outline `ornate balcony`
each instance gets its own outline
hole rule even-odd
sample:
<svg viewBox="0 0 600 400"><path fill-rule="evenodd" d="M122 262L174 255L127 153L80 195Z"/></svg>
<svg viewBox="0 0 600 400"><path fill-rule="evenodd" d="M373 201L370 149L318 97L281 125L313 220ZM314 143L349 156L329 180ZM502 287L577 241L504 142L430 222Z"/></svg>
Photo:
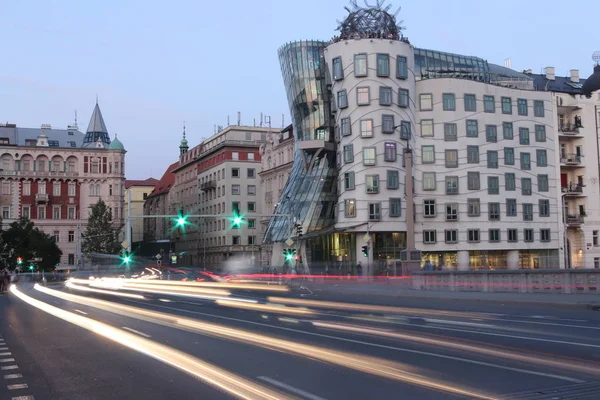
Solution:
<svg viewBox="0 0 600 400"><path fill-rule="evenodd" d="M215 180L211 180L207 182L201 184L201 190L206 192L207 191L211 190L215 190L217 186Z"/></svg>
<svg viewBox="0 0 600 400"><path fill-rule="evenodd" d="M569 183L565 186L561 187L561 191L568 196L578 196L583 195L583 185L576 183Z"/></svg>
<svg viewBox="0 0 600 400"><path fill-rule="evenodd" d="M584 158L580 155L574 154L563 154L560 161L563 166L578 166L582 165L582 158Z"/></svg>
<svg viewBox="0 0 600 400"><path fill-rule="evenodd" d="M584 224L584 215L567 215L566 218L566 222L569 227L578 227Z"/></svg>
<svg viewBox="0 0 600 400"><path fill-rule="evenodd" d="M47 194L41 194L39 193L35 195L35 199L37 204L48 204L49 200L49 195Z"/></svg>

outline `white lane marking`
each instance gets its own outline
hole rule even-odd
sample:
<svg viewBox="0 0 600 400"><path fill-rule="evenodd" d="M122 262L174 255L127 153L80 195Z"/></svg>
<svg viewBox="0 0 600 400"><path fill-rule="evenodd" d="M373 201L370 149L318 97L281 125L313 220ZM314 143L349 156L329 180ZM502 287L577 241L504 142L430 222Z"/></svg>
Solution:
<svg viewBox="0 0 600 400"><path fill-rule="evenodd" d="M0 370L9 370L18 369L18 365L11 365L9 366L4 366L0 367Z"/></svg>
<svg viewBox="0 0 600 400"><path fill-rule="evenodd" d="M0 351L8 350L10 348L6 347L0 347Z"/></svg>
<svg viewBox="0 0 600 400"><path fill-rule="evenodd" d="M280 322L282 322L297 323L295 324L299 323L299 320L292 318L282 317L280 317L278 318Z"/></svg>
<svg viewBox="0 0 600 400"><path fill-rule="evenodd" d="M122 327L122 329L126 330L133 333L144 337L149 338L152 336L131 328L126 327Z"/></svg>
<svg viewBox="0 0 600 400"><path fill-rule="evenodd" d="M269 377L263 376L256 377L261 380L269 383L273 385L303 397L303 398L311 400L326 400L323 398L318 396L284 383Z"/></svg>
<svg viewBox="0 0 600 400"><path fill-rule="evenodd" d="M28 385L26 384L15 384L11 385L7 385L8 390L13 390L24 389L28 388Z"/></svg>
<svg viewBox="0 0 600 400"><path fill-rule="evenodd" d="M588 320L574 319L569 319L558 317L550 316L532 315L534 316L530 316L530 318L539 319L559 320L563 321L578 322L588 322ZM517 316L513 316L511 317L515 317ZM525 318L527 317L522 317Z"/></svg>
<svg viewBox="0 0 600 400"><path fill-rule="evenodd" d="M10 352L2 352L4 353L0 353L0 356L10 356L13 354Z"/></svg>
<svg viewBox="0 0 600 400"><path fill-rule="evenodd" d="M14 358L7 358L5 359L0 359L0 363L16 362Z"/></svg>
<svg viewBox="0 0 600 400"><path fill-rule="evenodd" d="M170 303L174 301L167 299L160 298L162 299L159 299L159 301L167 303Z"/></svg>
<svg viewBox="0 0 600 400"><path fill-rule="evenodd" d="M75 312L85 315L88 315L88 313L78 309L74 309Z"/></svg>
<svg viewBox="0 0 600 400"><path fill-rule="evenodd" d="M593 327L580 325L568 324L555 323L551 322L529 321L525 321L508 319L501 319L500 322L512 322L525 324L529 324L546 325L553 326L572 327L586 329L600 330L600 327Z"/></svg>
<svg viewBox="0 0 600 400"><path fill-rule="evenodd" d="M16 379L21 378L24 376L21 374L7 374L9 375L4 375L4 379Z"/></svg>
<svg viewBox="0 0 600 400"><path fill-rule="evenodd" d="M358 340L345 338L329 335L305 331L297 329L251 321L235 318L194 311L179 309L171 307L159 305L150 305L150 306L185 312L193 314L203 315L220 319L228 320L266 327L273 329L283 330L307 335L311 336L320 337L351 343L369 346L387 349L402 352L417 354L463 362L478 365L528 374L547 377L578 383L584 383L585 381L565 376L558 375L511 367L463 358L416 350L401 348ZM150 304L128 299L127 301L144 305Z"/></svg>
<svg viewBox="0 0 600 400"><path fill-rule="evenodd" d="M34 400L34 396L20 396L16 397L12 397L12 399L10 400Z"/></svg>
<svg viewBox="0 0 600 400"><path fill-rule="evenodd" d="M444 320L425 318L424 320L428 322L441 324L456 325L468 326L475 327L480 327L491 328L498 327L495 325L474 323L459 321Z"/></svg>

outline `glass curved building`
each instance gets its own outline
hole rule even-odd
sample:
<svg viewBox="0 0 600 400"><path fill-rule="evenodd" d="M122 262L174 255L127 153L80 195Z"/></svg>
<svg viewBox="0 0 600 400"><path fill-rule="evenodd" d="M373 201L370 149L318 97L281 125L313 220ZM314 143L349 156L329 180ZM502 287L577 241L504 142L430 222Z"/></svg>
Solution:
<svg viewBox="0 0 600 400"><path fill-rule="evenodd" d="M330 86L324 55L324 50L327 44L321 41L299 41L286 44L278 52L292 120L295 139L295 155L291 173L274 212L283 216L271 218L265 236L264 242L281 242L285 241L297 232L295 224L300 225L305 236L315 232L321 232L335 223L334 216L335 205L337 200L336 183L337 176L333 138L333 122L330 103Z"/></svg>

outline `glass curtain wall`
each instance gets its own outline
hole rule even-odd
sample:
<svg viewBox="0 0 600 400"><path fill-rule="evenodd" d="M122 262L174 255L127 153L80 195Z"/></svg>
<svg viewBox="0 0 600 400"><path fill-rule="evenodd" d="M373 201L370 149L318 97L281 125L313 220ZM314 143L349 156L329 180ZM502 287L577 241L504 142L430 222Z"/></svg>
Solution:
<svg viewBox="0 0 600 400"><path fill-rule="evenodd" d="M279 51L279 58L294 129L295 141L295 157L290 175L274 213L284 215L271 218L264 239L265 243L286 241L292 234L291 229L294 223L301 224L304 234L322 230L333 225L335 221L335 205L337 198L335 152L324 150L300 150L300 142L318 139L333 143L333 118L331 114L329 76L324 58L325 41L300 41L286 44Z"/></svg>
<svg viewBox="0 0 600 400"><path fill-rule="evenodd" d="M477 57L454 54L431 50L415 48L415 74L417 80L435 78L449 78L466 79L489 83L490 79L489 66L486 60Z"/></svg>

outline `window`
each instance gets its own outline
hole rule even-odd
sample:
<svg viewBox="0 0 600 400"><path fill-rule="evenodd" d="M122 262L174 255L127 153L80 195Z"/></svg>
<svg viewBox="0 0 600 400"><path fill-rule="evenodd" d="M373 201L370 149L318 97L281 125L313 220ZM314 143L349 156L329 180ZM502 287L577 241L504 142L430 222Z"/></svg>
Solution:
<svg viewBox="0 0 600 400"><path fill-rule="evenodd" d="M513 126L512 122L503 122L503 136L504 140L513 140L514 137Z"/></svg>
<svg viewBox="0 0 600 400"><path fill-rule="evenodd" d="M69 253L68 256L68 265L74 265L75 263L75 255L73 253Z"/></svg>
<svg viewBox="0 0 600 400"><path fill-rule="evenodd" d="M540 229L540 241L543 242L550 242L551 240L551 233L550 229Z"/></svg>
<svg viewBox="0 0 600 400"><path fill-rule="evenodd" d="M493 202L495 203L488 203L488 214L489 220L495 221L499 221L500 219L500 203Z"/></svg>
<svg viewBox="0 0 600 400"><path fill-rule="evenodd" d="M377 54L376 61L377 59L377 66L376 64L377 72L377 76L380 77L389 77L390 73L390 65L389 54Z"/></svg>
<svg viewBox="0 0 600 400"><path fill-rule="evenodd" d="M1 191L2 195L10 195L11 193L11 182L5 181L2 182Z"/></svg>
<svg viewBox="0 0 600 400"><path fill-rule="evenodd" d="M356 217L356 201L353 199L346 199L344 202L345 217Z"/></svg>
<svg viewBox="0 0 600 400"><path fill-rule="evenodd" d="M395 190L399 188L399 172L396 170L387 170L387 189Z"/></svg>
<svg viewBox="0 0 600 400"><path fill-rule="evenodd" d="M250 132L246 132L245 136L245 140L250 141L252 140L252 133Z"/></svg>
<svg viewBox="0 0 600 400"><path fill-rule="evenodd" d="M433 109L433 103L432 94L420 94L420 110L423 111L428 111Z"/></svg>
<svg viewBox="0 0 600 400"><path fill-rule="evenodd" d="M395 115L388 115L384 114L383 116L382 114L382 133L393 133L395 129L394 116Z"/></svg>
<svg viewBox="0 0 600 400"><path fill-rule="evenodd" d="M396 143L392 142L385 142L384 145L384 161L387 161L392 162L396 161L397 155L396 147Z"/></svg>
<svg viewBox="0 0 600 400"><path fill-rule="evenodd" d="M507 165L514 165L515 161L514 156L514 148L506 147L504 149L504 164Z"/></svg>
<svg viewBox="0 0 600 400"><path fill-rule="evenodd" d="M256 212L256 203L254 202L248 202L247 204L247 208L248 212ZM224 211L224 206L223 209Z"/></svg>
<svg viewBox="0 0 600 400"><path fill-rule="evenodd" d="M69 183L68 186L68 196L72 197L76 195L76 187L75 183Z"/></svg>
<svg viewBox="0 0 600 400"><path fill-rule="evenodd" d="M367 194L374 194L379 193L379 175L366 175L365 179L366 191Z"/></svg>
<svg viewBox="0 0 600 400"><path fill-rule="evenodd" d="M540 149L536 150L536 158L537 166L540 167L545 167L548 165L547 162L547 151L544 149Z"/></svg>
<svg viewBox="0 0 600 400"><path fill-rule="evenodd" d="M252 246L256 245L256 236L251 235L247 237L248 241L248 245L252 245Z"/></svg>
<svg viewBox="0 0 600 400"><path fill-rule="evenodd" d="M429 119L425 120L421 120L420 125L421 123L421 136L424 137L433 137L434 135L434 124L433 120Z"/></svg>
<svg viewBox="0 0 600 400"><path fill-rule="evenodd" d="M489 242L500 242L500 230L498 229L490 229L489 232Z"/></svg>
<svg viewBox="0 0 600 400"><path fill-rule="evenodd" d="M37 170L41 172L45 172L45 168L46 164L45 165L45 160L39 160L37 163ZM6 169L5 167L4 169Z"/></svg>
<svg viewBox="0 0 600 400"><path fill-rule="evenodd" d="M354 73L355 77L362 77L367 76L368 72L368 61L367 54L365 53L361 53L359 54L355 54L354 57Z"/></svg>
<svg viewBox="0 0 600 400"><path fill-rule="evenodd" d="M468 112L475 112L476 110L476 96L473 94L465 94L464 97L464 110Z"/></svg>
<svg viewBox="0 0 600 400"><path fill-rule="evenodd" d="M39 206L37 210L37 215L38 219L46 219L46 207L44 206Z"/></svg>
<svg viewBox="0 0 600 400"><path fill-rule="evenodd" d="M443 99L443 110L446 111L454 111L456 110L456 106L455 95L451 93L445 93L442 95Z"/></svg>
<svg viewBox="0 0 600 400"><path fill-rule="evenodd" d="M499 177L495 176L488 176L488 194L499 194Z"/></svg>
<svg viewBox="0 0 600 400"><path fill-rule="evenodd" d="M598 230L593 230L593 246L599 246L600 242L599 243L600 231Z"/></svg>
<svg viewBox="0 0 600 400"><path fill-rule="evenodd" d="M473 217L480 216L480 199L467 199L467 214L469 217Z"/></svg>
<svg viewBox="0 0 600 400"><path fill-rule="evenodd" d="M426 244L434 244L437 242L436 237L436 231L434 230L424 230L423 233L423 243Z"/></svg>
<svg viewBox="0 0 600 400"><path fill-rule="evenodd" d="M240 203L238 202L232 202L232 213L237 214L241 213L240 212Z"/></svg>
<svg viewBox="0 0 600 400"><path fill-rule="evenodd" d="M8 206L3 206L2 211L2 218L5 219L9 219L10 217L10 207Z"/></svg>
<svg viewBox="0 0 600 400"><path fill-rule="evenodd" d="M488 95L484 96L484 112L489 113L495 113L495 101L494 96L491 96Z"/></svg>
<svg viewBox="0 0 600 400"><path fill-rule="evenodd" d="M54 231L53 234L53 238L55 243L59 243L60 239L60 231Z"/></svg>
<svg viewBox="0 0 600 400"><path fill-rule="evenodd" d="M431 145L426 145L428 146L422 146L422 163L425 164L431 164L435 163L435 146Z"/></svg>
<svg viewBox="0 0 600 400"><path fill-rule="evenodd" d="M476 243L480 241L480 230L478 229L469 229L468 232L468 242L472 243Z"/></svg>
<svg viewBox="0 0 600 400"><path fill-rule="evenodd" d="M23 182L22 187L22 193L24 196L28 196L31 195L31 183L29 182Z"/></svg>
<svg viewBox="0 0 600 400"><path fill-rule="evenodd" d="M342 136L347 136L351 135L351 122L349 117L345 118L342 118L341 121L341 132Z"/></svg>
<svg viewBox="0 0 600 400"><path fill-rule="evenodd" d="M445 242L448 243L457 243L458 241L458 230L445 230Z"/></svg>
<svg viewBox="0 0 600 400"><path fill-rule="evenodd" d="M379 92L379 101L380 105L391 105L392 103L392 88L390 87L380 87Z"/></svg>
<svg viewBox="0 0 600 400"><path fill-rule="evenodd" d="M458 204L456 203L448 203L450 204L446 204L446 220L449 221L457 221L458 219Z"/></svg>
<svg viewBox="0 0 600 400"><path fill-rule="evenodd" d="M516 229L508 229L507 232L507 237L508 235L507 241L510 242L517 242L518 240L518 230Z"/></svg>
<svg viewBox="0 0 600 400"><path fill-rule="evenodd" d="M534 116L537 117L543 118L545 116L544 103L543 101L535 100L534 103Z"/></svg>
<svg viewBox="0 0 600 400"><path fill-rule="evenodd" d="M373 137L373 120L371 119L364 119L360 121L360 136L363 137Z"/></svg>
<svg viewBox="0 0 600 400"><path fill-rule="evenodd" d="M546 129L545 125L535 125L535 138L536 142L545 142L546 140Z"/></svg>
<svg viewBox="0 0 600 400"><path fill-rule="evenodd" d="M529 129L527 128L519 128L519 141L521 145L528 145L530 144L529 135Z"/></svg>
<svg viewBox="0 0 600 400"><path fill-rule="evenodd" d="M113 194L113 186L111 185L109 185L109 196L112 196Z"/></svg>
<svg viewBox="0 0 600 400"><path fill-rule="evenodd" d="M521 152L520 155L520 165L522 170L530 170L531 168L531 166L530 153L526 152Z"/></svg>
<svg viewBox="0 0 600 400"><path fill-rule="evenodd" d="M240 193L240 185L232 185L232 192L231 190L232 195L239 195Z"/></svg>
<svg viewBox="0 0 600 400"><path fill-rule="evenodd" d="M542 217L549 217L550 215L550 201L546 199L541 199L543 200L539 200L539 216Z"/></svg>
<svg viewBox="0 0 600 400"><path fill-rule="evenodd" d="M370 103L370 91L369 87L361 87L357 88L357 104L360 105L369 105Z"/></svg>
<svg viewBox="0 0 600 400"><path fill-rule="evenodd" d="M479 163L479 146L467 146L467 163L473 163L475 164Z"/></svg>
<svg viewBox="0 0 600 400"><path fill-rule="evenodd" d="M68 242L74 242L75 238L75 232L73 231L68 231Z"/></svg>
<svg viewBox="0 0 600 400"><path fill-rule="evenodd" d="M239 160L239 152L232 152L232 160Z"/></svg>
<svg viewBox="0 0 600 400"><path fill-rule="evenodd" d="M381 218L381 204L379 203L369 203L369 220L373 221L374 220L380 220Z"/></svg>
<svg viewBox="0 0 600 400"><path fill-rule="evenodd" d="M390 198L389 201L389 216L392 217L400 217L401 215L401 199L399 198Z"/></svg>
<svg viewBox="0 0 600 400"><path fill-rule="evenodd" d="M341 57L337 57L332 60L333 79L336 80L340 80L344 78L343 70L342 61Z"/></svg>
<svg viewBox="0 0 600 400"><path fill-rule="evenodd" d="M407 79L408 75L407 57L403 56L397 56L397 62L396 77L399 79Z"/></svg>
<svg viewBox="0 0 600 400"><path fill-rule="evenodd" d="M533 204L529 203L523 203L523 220L526 221L532 221L533 219Z"/></svg>
<svg viewBox="0 0 600 400"><path fill-rule="evenodd" d="M436 177L435 172L423 172L423 190L436 190Z"/></svg>
<svg viewBox="0 0 600 400"><path fill-rule="evenodd" d="M405 108L409 107L409 90L407 89L399 89L398 92L398 106L401 107Z"/></svg>
<svg viewBox="0 0 600 400"><path fill-rule="evenodd" d="M517 216L517 203L516 199L514 199L508 198L510 199L506 199L506 216L509 217L513 217Z"/></svg>
<svg viewBox="0 0 600 400"><path fill-rule="evenodd" d="M598 269L599 267L600 269L600 257L594 257L594 268Z"/></svg>
<svg viewBox="0 0 600 400"><path fill-rule="evenodd" d="M22 217L28 219L32 218L31 217L31 211L30 206L23 206L22 209Z"/></svg>
<svg viewBox="0 0 600 400"><path fill-rule="evenodd" d="M502 113L505 114L512 114L512 99L509 97L502 97L501 99L502 109Z"/></svg>
<svg viewBox="0 0 600 400"><path fill-rule="evenodd" d="M435 217L436 215L436 201L432 199L428 199L430 200L425 200L423 201L424 213L424 217Z"/></svg>
<svg viewBox="0 0 600 400"><path fill-rule="evenodd" d="M68 219L75 219L75 210L77 210L73 207L69 207L68 210Z"/></svg>
<svg viewBox="0 0 600 400"><path fill-rule="evenodd" d="M248 185L247 188L247 194L250 195L256 195L256 186L254 185Z"/></svg>
<svg viewBox="0 0 600 400"><path fill-rule="evenodd" d="M411 137L411 125L410 121L406 121L402 120L400 126L400 139L405 140L409 140Z"/></svg>
<svg viewBox="0 0 600 400"><path fill-rule="evenodd" d="M457 141L457 125L454 123L445 123L444 126L444 140L447 141Z"/></svg>
<svg viewBox="0 0 600 400"><path fill-rule="evenodd" d="M249 179L255 178L255 169L251 168L248 168L247 171L247 178L251 178Z"/></svg>
<svg viewBox="0 0 600 400"><path fill-rule="evenodd" d="M354 190L355 188L355 173L352 171L344 173L344 189L347 190Z"/></svg>
<svg viewBox="0 0 600 400"><path fill-rule="evenodd" d="M241 245L241 237L239 236L232 236L232 245Z"/></svg>
<svg viewBox="0 0 600 400"><path fill-rule="evenodd" d="M527 242L533 242L534 240L534 233L533 229L524 229L524 241Z"/></svg>
<svg viewBox="0 0 600 400"><path fill-rule="evenodd" d="M247 227L250 229L256 229L256 220L254 219L248 219L248 222Z"/></svg>
<svg viewBox="0 0 600 400"><path fill-rule="evenodd" d="M522 195L531 195L532 193L532 187L531 178L521 178L522 191Z"/></svg>
<svg viewBox="0 0 600 400"><path fill-rule="evenodd" d="M95 158L95 157L91 159L91 173L99 173L99 162L98 158ZM57 163L53 163L53 165L50 165L48 166L52 168L52 171L57 171L57 167L58 167Z"/></svg>
<svg viewBox="0 0 600 400"><path fill-rule="evenodd" d="M514 173L505 173L505 190L508 191L515 191L516 189L516 178Z"/></svg>
<svg viewBox="0 0 600 400"><path fill-rule="evenodd" d="M445 180L446 190L446 194L449 195L458 194L459 192L459 183L458 176L446 176Z"/></svg>
<svg viewBox="0 0 600 400"><path fill-rule="evenodd" d="M498 168L498 152L496 151L487 151L487 167L490 168Z"/></svg>
<svg viewBox="0 0 600 400"><path fill-rule="evenodd" d="M53 195L56 196L60 196L61 194L61 183L59 182L54 182L53 185Z"/></svg>
<svg viewBox="0 0 600 400"><path fill-rule="evenodd" d="M374 147L366 147L368 148L363 148L363 165L376 165L376 152Z"/></svg>
<svg viewBox="0 0 600 400"><path fill-rule="evenodd" d="M458 150L446 150L445 153L445 166L448 168L457 168L458 166Z"/></svg>
<svg viewBox="0 0 600 400"><path fill-rule="evenodd" d="M467 174L468 186L468 190L480 190L480 172L474 171L468 171Z"/></svg>
<svg viewBox="0 0 600 400"><path fill-rule="evenodd" d="M469 137L478 137L478 121L476 120L466 120L466 136Z"/></svg>
<svg viewBox="0 0 600 400"><path fill-rule="evenodd" d="M61 219L60 207L53 207L53 219L57 219L55 220Z"/></svg>
<svg viewBox="0 0 600 400"><path fill-rule="evenodd" d="M497 129L496 125L486 125L486 141L494 143L497 142Z"/></svg>
<svg viewBox="0 0 600 400"><path fill-rule="evenodd" d="M518 110L518 115L523 116L527 116L528 114L528 107L527 100L525 99L519 99L517 100Z"/></svg>
<svg viewBox="0 0 600 400"><path fill-rule="evenodd" d="M346 88L337 92L337 102L338 108L342 109L348 107L348 101Z"/></svg>
<svg viewBox="0 0 600 400"><path fill-rule="evenodd" d="M344 163L351 163L354 161L354 157L353 144L343 145L343 157Z"/></svg>

